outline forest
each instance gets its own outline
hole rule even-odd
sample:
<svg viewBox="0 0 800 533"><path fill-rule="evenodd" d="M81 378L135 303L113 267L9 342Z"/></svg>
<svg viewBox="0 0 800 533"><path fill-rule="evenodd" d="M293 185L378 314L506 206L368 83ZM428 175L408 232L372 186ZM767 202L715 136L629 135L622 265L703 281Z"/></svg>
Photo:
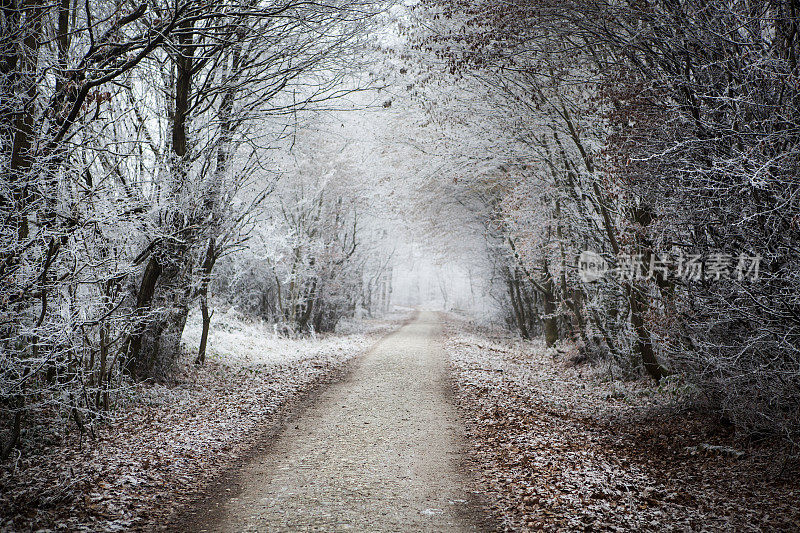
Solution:
<svg viewBox="0 0 800 533"><path fill-rule="evenodd" d="M186 514L260 444L290 438L276 427L306 411L319 432L340 413L322 415L326 395L354 381L380 395L408 391L398 403L428 424L459 417L472 447L480 501L449 497L492 519L477 530L789 530L800 527L796 506L800 436L800 207L800 3L796 0L170 0L3 0L0 4L0 503L0 530L196 530ZM589 486L589 466L568 466L562 436L578 429L599 434L579 454L625 430L645 477L655 468L663 478L633 490L632 466L567 506L537 495L551 453L563 480L573 471ZM729 476L737 482L703 504L701 495L667 497L691 464L709 471L703 490ZM429 398L412 386L429 378L405 357L416 352L452 393ZM417 522L357 522L355 530L476 530ZM449 518L448 504L419 503L425 521ZM629 497L627 514L585 503L610 500ZM254 530L295 531L307 525L283 521ZM216 531L238 531L251 526L220 519ZM180 442L179 451L161 452L155 442ZM324 531L344 524L318 517ZM417 454L437 463L437 447ZM461 486L457 468L445 487ZM380 441L405 442L401 431ZM320 506L299 498L288 506ZM390 505L380 490L370 499ZM419 405L441 405L431 414Z"/></svg>

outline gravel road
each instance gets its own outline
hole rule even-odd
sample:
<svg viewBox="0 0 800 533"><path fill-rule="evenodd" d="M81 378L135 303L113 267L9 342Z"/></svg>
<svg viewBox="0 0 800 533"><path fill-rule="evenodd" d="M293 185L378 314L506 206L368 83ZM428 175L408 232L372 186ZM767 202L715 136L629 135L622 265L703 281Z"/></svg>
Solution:
<svg viewBox="0 0 800 533"><path fill-rule="evenodd" d="M462 459L462 429L458 414L449 400L446 363L438 342L440 328L436 313L422 312L418 317L384 339L358 361L346 379L331 386L279 436L263 455L256 457L242 469L234 486L241 487L202 514L204 531L432 531L443 532L485 530L484 514L470 490Z"/></svg>

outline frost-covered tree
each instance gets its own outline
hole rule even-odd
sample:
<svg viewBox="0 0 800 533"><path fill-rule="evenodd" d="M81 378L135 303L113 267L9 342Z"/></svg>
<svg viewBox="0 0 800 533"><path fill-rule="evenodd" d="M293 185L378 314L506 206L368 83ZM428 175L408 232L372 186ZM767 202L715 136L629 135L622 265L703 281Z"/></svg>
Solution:
<svg viewBox="0 0 800 533"><path fill-rule="evenodd" d="M202 302L216 258L245 237L250 214L270 185L266 162L270 144L304 107L333 95L342 71L339 67L364 33L377 5L368 1L346 0L317 4L289 0L267 3L189 0L182 2L7 2L0 6L0 129L0 412L3 422L1 455L6 458L18 440L26 415L34 428L37 417L64 414L83 429L98 410L113 406L115 389L124 381L123 370L141 379L157 376L174 360L188 304L198 297Z"/></svg>
<svg viewBox="0 0 800 533"><path fill-rule="evenodd" d="M655 380L676 371L697 382L713 404L745 431L777 431L792 439L798 428L796 322L794 315L796 226L793 202L797 164L796 143L797 77L797 12L793 2L674 4L659 2L625 5L603 2L429 2L415 8L423 29L408 30L412 47L404 54L410 79L436 93L444 86L456 91L431 105L431 116L461 127L474 115L490 118L501 133L516 140L507 162L481 174L503 184L496 189L497 208L483 213L509 241L510 253L532 288L543 296L554 286L558 335L576 335L589 352L607 352L622 364L630 351ZM595 251L620 272L632 274L586 284L576 276L576 257L581 250ZM696 280L678 276L682 257L709 258ZM737 274L741 256L761 260L760 281ZM663 255L674 258L673 272L662 269ZM478 127L461 131L490 140ZM508 301L514 309L526 298L517 295ZM462 178L451 171L445 179Z"/></svg>
<svg viewBox="0 0 800 533"><path fill-rule="evenodd" d="M341 318L353 316L359 307L368 313L387 307L386 297L375 293L388 290L384 278L390 263L391 251L388 246L386 231L374 222L380 215L380 205L373 201L376 180L364 149L346 136L335 137L341 115L341 110L331 116L319 113L313 121L317 127L303 129L290 139L291 146L276 163L283 171L272 192L259 207L259 221L243 253L226 259L217 288L221 297L278 324L280 331L293 334L332 331Z"/></svg>

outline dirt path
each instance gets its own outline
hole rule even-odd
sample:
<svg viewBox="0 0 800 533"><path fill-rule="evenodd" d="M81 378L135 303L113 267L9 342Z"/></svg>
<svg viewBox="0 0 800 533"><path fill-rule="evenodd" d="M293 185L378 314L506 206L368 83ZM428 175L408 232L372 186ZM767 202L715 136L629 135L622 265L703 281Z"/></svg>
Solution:
<svg viewBox="0 0 800 533"><path fill-rule="evenodd" d="M205 531L480 531L481 515L461 471L461 425L454 407L449 403L445 361L436 342L439 326L435 313L422 312L417 319L386 338L361 360L346 380L332 386L270 446L269 451L242 469L238 483L243 489L208 512L201 513Z"/></svg>

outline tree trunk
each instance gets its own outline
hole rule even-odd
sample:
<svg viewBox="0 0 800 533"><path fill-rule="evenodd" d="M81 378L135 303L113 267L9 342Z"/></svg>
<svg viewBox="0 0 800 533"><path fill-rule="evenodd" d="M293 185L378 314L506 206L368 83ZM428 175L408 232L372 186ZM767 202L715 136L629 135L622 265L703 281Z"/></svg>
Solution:
<svg viewBox="0 0 800 533"><path fill-rule="evenodd" d="M17 400L17 404L14 415L14 419L8 442L4 445L0 451L0 461L5 461L10 455L13 449L16 445L19 439L21 432L22 412L24 404L24 397L20 396Z"/></svg>
<svg viewBox="0 0 800 533"><path fill-rule="evenodd" d="M546 345L548 347L553 347L558 340L559 335L558 320L555 314L556 306L552 289L549 291L543 293L543 305L544 315L543 326ZM545 287L552 287L552 281L545 283Z"/></svg>
<svg viewBox="0 0 800 533"><path fill-rule="evenodd" d="M636 337L634 344L634 349L639 356L647 373L657 382L667 374L658 362L650 339L650 335L644 323L642 311L643 305L634 286L628 287L628 298L631 311L631 323L635 333Z"/></svg>
<svg viewBox="0 0 800 533"><path fill-rule="evenodd" d="M125 365L130 373L135 377L139 377L144 373L148 363L142 360L142 345L146 327L147 314L151 306L157 282L163 270L156 256L151 256L146 267L138 290L136 310L137 319L141 322L134 327L136 328L129 341L128 358Z"/></svg>
<svg viewBox="0 0 800 533"><path fill-rule="evenodd" d="M177 69L176 77L174 117L172 131L172 148L176 156L181 159L185 157L187 152L187 121L190 105L189 101L192 77L192 71L194 50L193 41L193 21L185 20L180 25L177 37L179 42L178 55L175 61Z"/></svg>
<svg viewBox="0 0 800 533"><path fill-rule="evenodd" d="M4 78L0 103L0 133L2 133L3 151L7 151L10 160L6 171L9 177L9 181L15 184L9 198L0 197L0 205L7 202L14 203L18 238L23 239L29 237L28 218L25 213L30 193L25 179L33 161L35 108L33 109L38 94L37 75L38 59L42 36L43 9L41 0L36 0L17 6L4 4L0 12L11 28L20 23L20 15L24 12L28 27L20 47L7 46L4 50L20 50L0 56L0 74ZM24 102L22 109L16 106L14 102Z"/></svg>
<svg viewBox="0 0 800 533"><path fill-rule="evenodd" d="M202 330L199 349L195 364L202 365L205 363L206 350L211 318L213 313L209 313L208 302L208 286L210 282L210 278L216 258L215 239L210 237L202 268L202 278L199 290L200 301L202 317Z"/></svg>
<svg viewBox="0 0 800 533"><path fill-rule="evenodd" d="M564 299L566 303L571 310L573 314L575 322L574 326L586 348L590 347L590 341L587 335L586 328L586 324L581 311L583 296L580 289L573 289L571 298ZM564 284L564 290L567 290L565 282Z"/></svg>
<svg viewBox="0 0 800 533"><path fill-rule="evenodd" d="M138 379L161 376L169 369L179 353L180 340L188 313L188 301L191 294L191 271L189 253L193 235L187 228L187 224L182 215L173 209L165 215L162 221L164 231L181 238L174 241L162 241L156 246L143 278L137 306L141 314L147 309L152 310L131 342L132 370ZM177 32L178 54L175 59L176 75L174 102L174 112L171 136L174 159L172 163L172 193L178 195L186 185L188 168L187 120L189 115L194 47L193 42L193 23L187 20L182 22Z"/></svg>
<svg viewBox="0 0 800 533"><path fill-rule="evenodd" d="M303 332L307 329L312 316L318 291L317 280L313 279L302 303L301 311L298 315L297 327L299 331Z"/></svg>
<svg viewBox="0 0 800 533"><path fill-rule="evenodd" d="M556 314L557 305L555 299L555 285L552 277L549 272L547 261L545 261L543 265L544 280L541 284L542 290L540 291L542 295L544 316L543 325L546 346L551 347L555 345L559 337L558 318Z"/></svg>
<svg viewBox="0 0 800 533"><path fill-rule="evenodd" d="M525 314L519 291L519 281L515 273L512 273L511 268L506 268L506 280L512 307L512 313L515 320L521 336L525 339L529 339L530 335L525 318Z"/></svg>

